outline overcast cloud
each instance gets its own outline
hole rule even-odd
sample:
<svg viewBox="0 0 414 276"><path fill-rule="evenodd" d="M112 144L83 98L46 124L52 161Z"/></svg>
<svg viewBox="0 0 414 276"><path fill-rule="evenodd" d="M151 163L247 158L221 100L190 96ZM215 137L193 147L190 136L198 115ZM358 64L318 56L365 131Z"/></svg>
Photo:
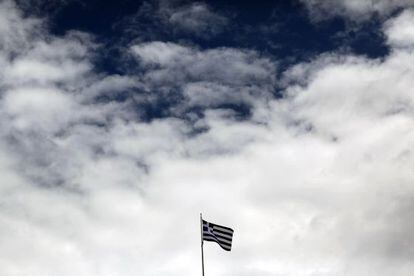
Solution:
<svg viewBox="0 0 414 276"><path fill-rule="evenodd" d="M93 62L96 48L100 46L91 34L73 31L59 37L51 34L44 19L25 17L11 0L0 3L0 174L0 276L23 276L196 275L200 273L200 239L198 214L203 211L205 219L235 228L232 252L225 252L212 243L205 243L206 275L283 275L412 276L414 271L414 93L414 60L413 11L408 9L385 22L382 29L391 51L383 60L332 52L314 57L308 62L293 65L276 78L277 60L251 49L227 48L201 49L191 44L154 41L132 44L124 53L139 66L136 75L114 75L97 73ZM204 21L220 19L223 26L229 21L206 4L198 3L173 11L168 20L184 32L216 32ZM165 99L173 103L163 117L149 121L142 118L141 105ZM393 5L379 1L373 9L385 14L396 7L404 7L412 1L395 1ZM372 11L356 4L341 4L341 9L352 14ZM250 114L241 118L234 109L225 108L229 104L246 106ZM283 97L274 98L275 90L282 88ZM320 1L311 1L311 9Z"/></svg>

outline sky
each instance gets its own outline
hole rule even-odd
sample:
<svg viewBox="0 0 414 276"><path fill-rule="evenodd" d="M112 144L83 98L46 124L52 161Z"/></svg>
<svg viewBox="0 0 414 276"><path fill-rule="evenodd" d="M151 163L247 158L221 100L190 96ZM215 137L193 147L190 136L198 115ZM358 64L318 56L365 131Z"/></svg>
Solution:
<svg viewBox="0 0 414 276"><path fill-rule="evenodd" d="M214 243L204 243L205 275L233 276L412 276L414 272L414 40L414 0L274 0L270 1L92 0L0 0L0 195L0 276L168 276L201 275L200 229L199 212L206 221L234 228L232 251L227 253Z"/></svg>

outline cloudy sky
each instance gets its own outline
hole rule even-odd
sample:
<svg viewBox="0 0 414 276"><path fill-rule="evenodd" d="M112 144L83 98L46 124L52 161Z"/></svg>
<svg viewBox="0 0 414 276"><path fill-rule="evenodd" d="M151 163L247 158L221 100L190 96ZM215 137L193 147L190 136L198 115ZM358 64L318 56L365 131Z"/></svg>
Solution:
<svg viewBox="0 0 414 276"><path fill-rule="evenodd" d="M226 252L213 243L204 244L206 275L247 276L413 276L414 270L414 0L295 0L249 1L113 0L0 0L0 276L168 276L201 275L199 212L206 220L235 229L232 252Z"/></svg>

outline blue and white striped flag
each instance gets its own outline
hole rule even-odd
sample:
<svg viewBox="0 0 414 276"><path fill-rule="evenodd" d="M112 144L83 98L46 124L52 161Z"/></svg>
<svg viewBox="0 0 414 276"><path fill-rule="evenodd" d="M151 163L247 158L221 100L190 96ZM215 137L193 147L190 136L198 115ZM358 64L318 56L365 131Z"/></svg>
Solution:
<svg viewBox="0 0 414 276"><path fill-rule="evenodd" d="M208 241L210 241L218 243L223 249L227 251L231 251L233 233L233 229L226 227L218 225L202 220L203 224L203 230L202 234L203 240Z"/></svg>

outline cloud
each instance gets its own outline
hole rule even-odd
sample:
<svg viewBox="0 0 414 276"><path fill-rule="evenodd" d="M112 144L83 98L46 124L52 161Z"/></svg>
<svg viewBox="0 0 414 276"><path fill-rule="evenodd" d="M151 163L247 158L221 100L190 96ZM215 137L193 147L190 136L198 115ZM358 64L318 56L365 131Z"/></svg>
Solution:
<svg viewBox="0 0 414 276"><path fill-rule="evenodd" d="M0 11L1 17L0 21L1 47L2 51L8 52L12 52L18 49L22 49L22 47L26 47L29 39L38 35L37 28L41 28L41 21L33 18L29 18L24 21L20 20L22 15L20 10L16 9L14 3L10 1L5 1L1 4L3 8ZM17 46L19 48L13 48Z"/></svg>
<svg viewBox="0 0 414 276"><path fill-rule="evenodd" d="M406 10L396 18L391 19L385 23L385 32L388 38L388 43L395 47L412 47L414 42L414 32L413 34L412 29L414 22L414 15L412 10Z"/></svg>
<svg viewBox="0 0 414 276"><path fill-rule="evenodd" d="M151 91L156 88L170 90L181 95L186 103L179 104L178 109L195 106L208 107L231 103L238 104L254 105L258 102L271 98L275 83L276 67L270 58L261 57L254 51L231 48L221 48L202 51L194 47L184 46L173 43L159 42L158 41L134 45L130 49L144 67L143 80Z"/></svg>
<svg viewBox="0 0 414 276"><path fill-rule="evenodd" d="M228 29L231 21L231 16L217 11L205 2L152 0L154 1L144 1L136 13L122 19L114 25L114 29L118 30L124 34L121 39L126 39L130 41L144 41L161 40L184 39L191 40L195 38L207 41L219 35Z"/></svg>
<svg viewBox="0 0 414 276"><path fill-rule="evenodd" d="M221 32L225 28L228 23L228 19L225 17L212 11L210 7L205 4L206 3L192 3L191 5L178 8L169 12L170 14L168 20L174 27L176 30L187 33L193 34L197 36L204 37L209 37L217 34Z"/></svg>
<svg viewBox="0 0 414 276"><path fill-rule="evenodd" d="M313 0L301 0L309 10L313 18L319 20L323 19L324 16L344 16L356 21L367 20L374 14L381 16L381 17L390 15L393 12L405 8L412 7L414 4L411 0L398 0L394 1L380 0L353 0L343 1L331 0L327 1Z"/></svg>
<svg viewBox="0 0 414 276"><path fill-rule="evenodd" d="M157 83L164 82L169 83L168 77L179 83L184 81L201 80L209 80L231 85L243 85L260 83L265 82L272 82L274 78L274 64L267 58L260 58L255 51L227 48L221 48L203 51L188 47L184 47L173 43L155 42L142 44L133 46L131 49L144 64L158 66L146 73L146 78ZM222 67L223 63L227 67Z"/></svg>
<svg viewBox="0 0 414 276"><path fill-rule="evenodd" d="M206 272L219 275L363 275L400 276L411 275L413 270L412 229L414 138L413 56L408 39L398 39L412 20L408 11L384 24L384 30L392 50L389 56L377 60L335 53L328 53L292 67L277 81L275 76L276 60L251 50L232 48L201 49L184 44L155 41L134 44L127 50L138 66L132 75L113 75L97 73L93 64L95 44L92 36L74 31L61 37L51 35L39 19L25 18L12 2L3 2L0 7L6 27L1 28L0 133L0 275L186 275L199 272L200 266L198 212L202 210L206 219L235 228L233 251L229 254L210 243L205 244ZM155 98L173 102L172 94L179 95L169 115L147 121L140 117L141 109ZM243 103L249 106L251 115L241 120L234 116L233 110L219 105ZM278 81L283 85L283 98L274 98L272 93ZM194 106L202 107L202 115L192 114ZM30 36L36 30L40 35Z"/></svg>

